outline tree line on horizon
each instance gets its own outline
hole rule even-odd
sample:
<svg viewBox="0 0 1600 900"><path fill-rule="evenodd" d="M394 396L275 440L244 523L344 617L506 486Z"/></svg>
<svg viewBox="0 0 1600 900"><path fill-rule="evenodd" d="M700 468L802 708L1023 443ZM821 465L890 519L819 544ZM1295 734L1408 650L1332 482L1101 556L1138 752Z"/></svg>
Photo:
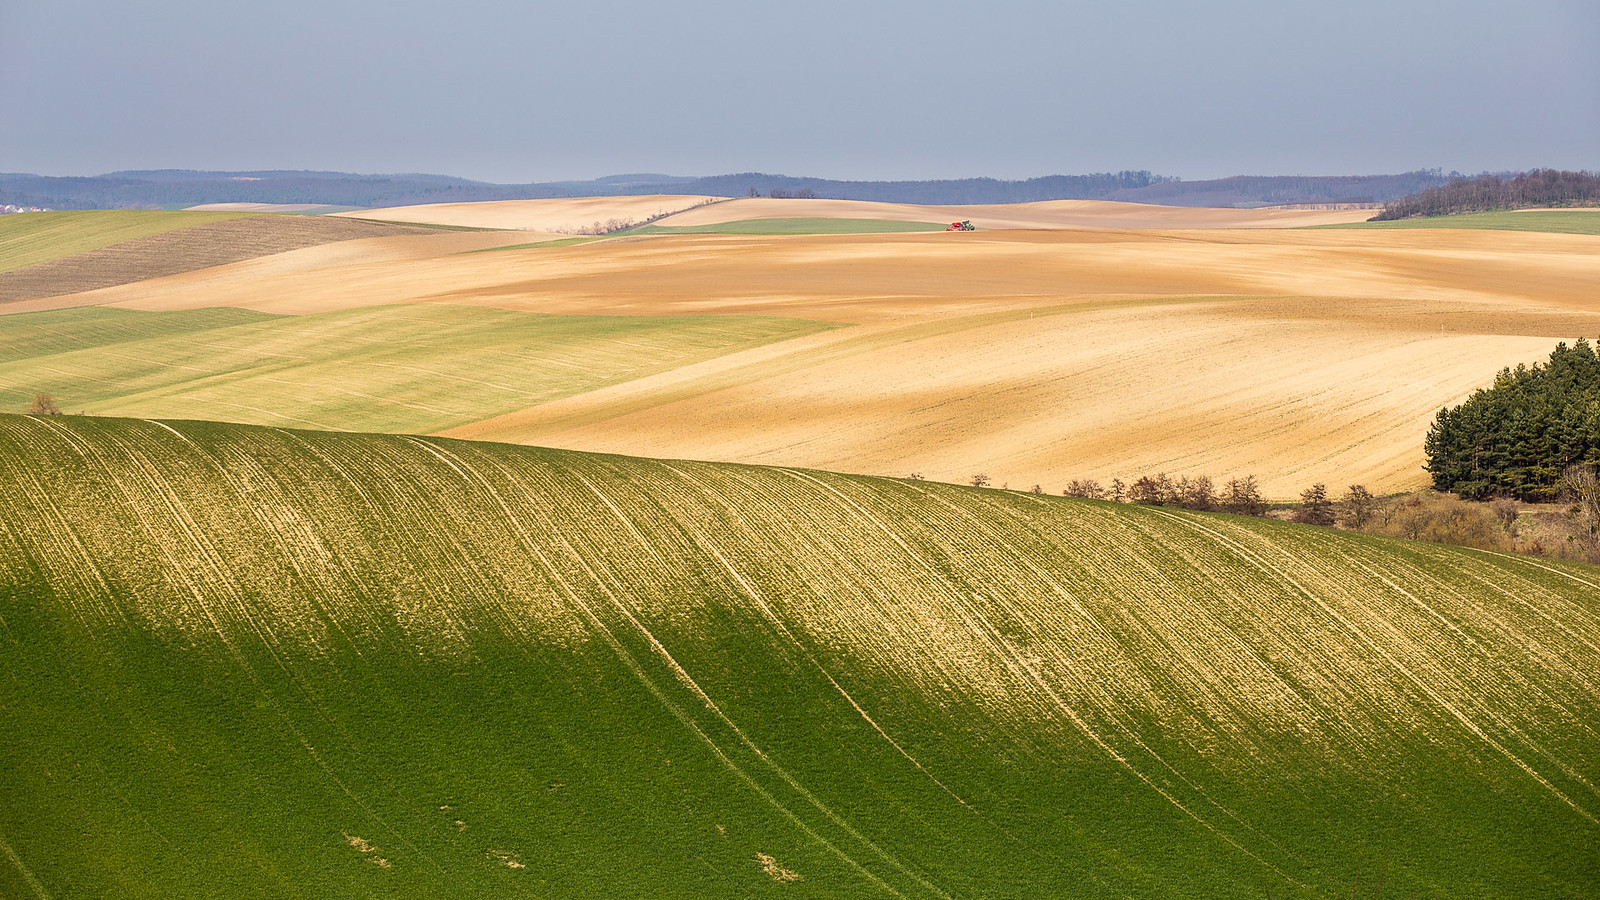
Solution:
<svg viewBox="0 0 1600 900"><path fill-rule="evenodd" d="M695 194L735 197L751 195L931 204L1013 203L1058 200L1108 200L1197 207L1256 207L1272 205L1340 203L1375 204L1445 183L1448 176L1433 168L1392 175L1332 176L1243 176L1193 181L1137 170L1007 180L986 177L918 180L853 181L751 172L699 177L647 174L610 176L593 180L520 184L497 184L447 176L419 174L369 175L306 171L209 172L180 170L134 171L82 177L63 177L0 173L0 203L54 209L177 208L223 202L302 204L369 208L430 203L659 194Z"/></svg>
<svg viewBox="0 0 1600 900"><path fill-rule="evenodd" d="M1471 178L1457 178L1443 185L1429 187L1387 204L1382 212L1368 221L1392 221L1422 217L1546 207L1579 207L1600 205L1600 174L1578 171L1536 169L1509 177L1496 174L1486 174Z"/></svg>

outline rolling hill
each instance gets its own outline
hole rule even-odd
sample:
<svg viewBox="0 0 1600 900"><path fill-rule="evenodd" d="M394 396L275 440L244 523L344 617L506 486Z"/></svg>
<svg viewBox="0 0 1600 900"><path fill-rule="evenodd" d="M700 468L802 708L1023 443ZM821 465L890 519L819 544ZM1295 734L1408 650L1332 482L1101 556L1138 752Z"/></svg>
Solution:
<svg viewBox="0 0 1600 900"><path fill-rule="evenodd" d="M1071 479L1171 475L1258 476L1270 497L1290 499L1314 482L1401 491L1424 485L1420 439L1440 407L1459 402L1503 367L1543 359L1558 341L1600 334L1594 287L1595 235L1448 229L1137 228L1131 209L1165 223L1262 224L1262 215L1326 215L1293 211L1165 210L1128 204L1043 203L994 210L994 223L1028 226L957 234L643 234L573 242L528 232L455 232L346 240L134 283L2 305L13 314L83 306L169 313L220 307L306 317L304 333L336 319L348 345L320 349L293 364L320 369L306 392L262 379L216 381L213 360L178 369L154 351L115 367L163 368L164 395L133 389L121 378L93 384L40 363L0 379L4 408L20 412L34 391L54 392L68 409L157 417L198 417L381 430L448 430L450 436L653 456L785 465L962 482L982 471L999 483L1058 491ZM322 410L366 352L395 337L395 353L419 353L463 368L519 339L516 328L478 348L460 342L487 310L618 319L672 317L809 321L757 346L730 341L722 352L630 377L550 392L540 382L550 366L487 364L510 390L492 403L463 397L444 415L394 415L393 403L347 394L345 410ZM661 221L669 228L726 230L879 228L869 219L920 213L882 204L748 198L695 208ZM626 211L623 201L654 210L661 197L454 206L457 221L526 225ZM250 331L264 342L228 350L300 353L303 344L265 338L297 329L284 322ZM431 307L408 318L454 323L436 332L405 324L404 306ZM353 375L357 391L397 372L367 368ZM218 391L229 405L197 406L180 398ZM16 323L0 315L0 342ZM170 339L161 352L191 350ZM826 216L788 219L796 209Z"/></svg>
<svg viewBox="0 0 1600 900"><path fill-rule="evenodd" d="M197 225L218 223L243 217L239 212L179 212L119 210L37 213L0 217L0 273Z"/></svg>
<svg viewBox="0 0 1600 900"><path fill-rule="evenodd" d="M1600 890L1600 570L1255 520L793 469L649 460L430 438L314 432L197 422L0 416L0 896L28 898L315 897L1345 897L1590 897Z"/></svg>
<svg viewBox="0 0 1600 900"><path fill-rule="evenodd" d="M116 211L34 213L0 218L0 303L75 294L263 257L324 244L375 237L428 234L428 229L375 222L309 216L257 215L217 212Z"/></svg>
<svg viewBox="0 0 1600 900"><path fill-rule="evenodd" d="M1464 229L1521 232L1539 232L1600 235L1600 209L1540 209L1469 213L1356 223L1323 225L1313 227L1342 228L1413 229Z"/></svg>
<svg viewBox="0 0 1600 900"><path fill-rule="evenodd" d="M684 210L659 220L658 226L708 228L716 225L768 218L811 218L862 219L939 223L970 220L980 229L1180 229L1300 227L1365 221L1371 212L1361 210L1233 209L1181 207L1094 200L1068 200L1002 204L951 205L925 205L847 200L807 199L737 198Z"/></svg>
<svg viewBox="0 0 1600 900"><path fill-rule="evenodd" d="M55 395L71 409L110 415L186 415L230 421L350 430L424 432L437 431L786 339L828 331L830 324L772 317L565 316L472 307L415 304L353 308L299 316L284 316L226 307L151 313L99 306L10 315L0 320L0 408L24 409L39 392Z"/></svg>

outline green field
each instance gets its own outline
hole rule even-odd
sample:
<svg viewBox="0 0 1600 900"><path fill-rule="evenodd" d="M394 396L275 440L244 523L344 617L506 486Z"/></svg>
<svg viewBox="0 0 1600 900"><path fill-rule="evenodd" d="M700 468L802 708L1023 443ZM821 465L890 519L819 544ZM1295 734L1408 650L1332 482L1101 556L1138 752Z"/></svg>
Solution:
<svg viewBox="0 0 1600 900"><path fill-rule="evenodd" d="M1582 898L1600 895L1600 570L1257 520L800 470L645 460L456 441L182 422L0 416L0 896L8 898L705 898L709 897Z"/></svg>
<svg viewBox="0 0 1600 900"><path fill-rule="evenodd" d="M440 304L362 308L300 316L275 316L239 310L210 309L165 313L88 308L0 316L0 410L23 412L38 392L55 395L64 409L110 415L178 417L361 431L430 432L497 415L740 350L833 327L823 323L768 317L643 317L559 316Z"/></svg>
<svg viewBox="0 0 1600 900"><path fill-rule="evenodd" d="M1318 226L1312 227L1341 229L1352 228L1425 229L1438 228L1562 233L1590 235L1600 235L1600 209L1486 212L1377 222L1368 222Z"/></svg>
<svg viewBox="0 0 1600 900"><path fill-rule="evenodd" d="M133 210L91 210L16 214L0 216L0 273L109 246L127 241L198 225L246 217L249 213Z"/></svg>
<svg viewBox="0 0 1600 900"><path fill-rule="evenodd" d="M795 218L768 218L732 221L700 226L668 226L648 225L629 229L621 234L739 234L762 235L811 234L856 234L943 231L947 223L938 224L896 220L865 219L822 217L799 217Z"/></svg>

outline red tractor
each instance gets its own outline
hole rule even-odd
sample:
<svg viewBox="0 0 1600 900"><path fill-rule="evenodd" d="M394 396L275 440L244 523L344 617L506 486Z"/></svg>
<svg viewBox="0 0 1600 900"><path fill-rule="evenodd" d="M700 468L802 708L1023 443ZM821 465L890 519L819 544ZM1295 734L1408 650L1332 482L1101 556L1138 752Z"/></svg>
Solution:
<svg viewBox="0 0 1600 900"><path fill-rule="evenodd" d="M964 220L951 223L946 229L946 231L974 231L975 227L970 220Z"/></svg>

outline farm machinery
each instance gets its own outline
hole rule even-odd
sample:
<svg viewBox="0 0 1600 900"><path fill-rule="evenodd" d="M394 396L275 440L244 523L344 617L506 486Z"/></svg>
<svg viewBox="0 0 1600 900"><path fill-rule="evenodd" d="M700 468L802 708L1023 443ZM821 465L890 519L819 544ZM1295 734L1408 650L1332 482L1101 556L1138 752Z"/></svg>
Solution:
<svg viewBox="0 0 1600 900"><path fill-rule="evenodd" d="M970 220L962 220L960 221L951 223L946 229L946 231L975 231L975 227Z"/></svg>

